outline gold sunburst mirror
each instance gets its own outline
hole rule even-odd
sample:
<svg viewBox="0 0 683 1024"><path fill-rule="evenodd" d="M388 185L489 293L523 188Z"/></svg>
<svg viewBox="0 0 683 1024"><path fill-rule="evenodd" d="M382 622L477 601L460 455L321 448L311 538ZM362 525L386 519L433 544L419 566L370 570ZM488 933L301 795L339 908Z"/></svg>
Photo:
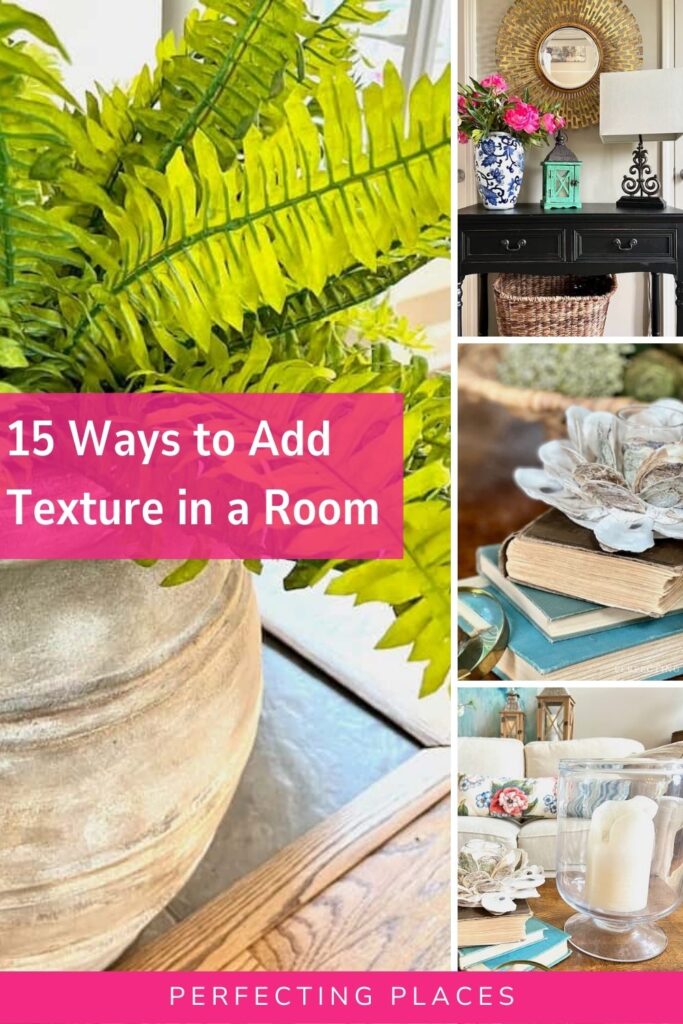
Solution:
<svg viewBox="0 0 683 1024"><path fill-rule="evenodd" d="M502 21L497 41L497 61L499 69L514 91L522 92L527 88L532 102L545 107L559 102L569 128L583 128L599 122L600 73L637 70L643 63L643 41L636 18L623 0L515 0Z"/></svg>

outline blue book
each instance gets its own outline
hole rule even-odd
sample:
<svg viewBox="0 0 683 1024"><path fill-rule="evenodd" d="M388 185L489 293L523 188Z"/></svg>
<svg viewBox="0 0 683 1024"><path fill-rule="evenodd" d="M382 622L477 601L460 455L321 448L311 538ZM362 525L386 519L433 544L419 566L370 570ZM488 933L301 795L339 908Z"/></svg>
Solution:
<svg viewBox="0 0 683 1024"><path fill-rule="evenodd" d="M500 545L492 545L477 549L477 571L490 582L552 641L613 628L631 622L646 618L642 613L604 606L513 582L500 571L498 558Z"/></svg>
<svg viewBox="0 0 683 1024"><path fill-rule="evenodd" d="M467 969L475 972L479 966L486 970L495 970L520 960L527 961L547 967L554 967L570 955L568 943L568 934L535 918L527 926L527 932L531 929L536 929L541 937L539 941L519 949L513 949L494 957L483 960ZM532 964L528 966L520 966L520 970L533 970Z"/></svg>
<svg viewBox="0 0 683 1024"><path fill-rule="evenodd" d="M552 642L515 607L502 592L482 578L463 582L480 586L498 600L506 615L510 630L509 644L493 672L502 678L518 681L578 680L649 680L674 678L683 672L683 612L672 613L663 618L640 620L607 630ZM462 627L467 633L497 624L496 609L474 596L464 593L459 595L459 616Z"/></svg>

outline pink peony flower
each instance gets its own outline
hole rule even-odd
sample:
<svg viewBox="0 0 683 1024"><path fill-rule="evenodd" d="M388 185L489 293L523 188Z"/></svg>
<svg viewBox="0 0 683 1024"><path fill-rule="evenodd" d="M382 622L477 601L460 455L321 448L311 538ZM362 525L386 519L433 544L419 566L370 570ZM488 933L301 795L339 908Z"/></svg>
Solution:
<svg viewBox="0 0 683 1024"><path fill-rule="evenodd" d="M459 94L458 99L458 113L463 114L467 112L467 101L465 97Z"/></svg>
<svg viewBox="0 0 683 1024"><path fill-rule="evenodd" d="M509 787L499 790L493 795L490 806L490 811L491 815L500 815L516 817L522 817L524 811L527 809L529 802L528 796L520 789L516 787Z"/></svg>
<svg viewBox="0 0 683 1024"><path fill-rule="evenodd" d="M464 131L460 130L458 132L458 142L461 144L467 144L469 141L469 137Z"/></svg>
<svg viewBox="0 0 683 1024"><path fill-rule="evenodd" d="M509 87L505 79L500 74L493 74L483 78L480 84L485 88L492 89L495 95L499 95L505 93Z"/></svg>
<svg viewBox="0 0 683 1024"><path fill-rule="evenodd" d="M554 134L566 125L566 121L563 117L549 113L544 113L540 119L540 123L544 130L550 134Z"/></svg>
<svg viewBox="0 0 683 1024"><path fill-rule="evenodd" d="M518 100L513 108L507 110L503 116L504 123L514 131L519 132L524 132L528 134L533 134L538 130L540 123L540 114L537 108L520 100Z"/></svg>

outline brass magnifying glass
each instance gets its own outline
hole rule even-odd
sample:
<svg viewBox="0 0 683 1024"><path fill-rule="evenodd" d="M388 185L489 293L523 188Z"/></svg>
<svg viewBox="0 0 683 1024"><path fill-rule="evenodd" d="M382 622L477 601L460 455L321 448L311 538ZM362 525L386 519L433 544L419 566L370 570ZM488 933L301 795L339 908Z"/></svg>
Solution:
<svg viewBox="0 0 683 1024"><path fill-rule="evenodd" d="M458 624L458 680L477 680L485 678L500 660L509 643L509 627L506 615L500 602L484 589L468 586L459 587L459 593L466 593L476 598L474 609L480 618L489 624L475 629L470 634Z"/></svg>

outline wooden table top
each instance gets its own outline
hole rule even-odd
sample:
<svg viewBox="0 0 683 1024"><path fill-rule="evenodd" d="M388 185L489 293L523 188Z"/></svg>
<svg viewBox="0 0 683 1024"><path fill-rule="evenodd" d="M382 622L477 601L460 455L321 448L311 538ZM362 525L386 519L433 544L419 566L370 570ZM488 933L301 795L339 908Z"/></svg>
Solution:
<svg viewBox="0 0 683 1024"><path fill-rule="evenodd" d="M573 949L570 956L552 970L559 971L683 971L683 908L680 907L668 917L658 922L667 935L669 940L667 947L661 955L651 960L638 963L620 964L597 959ZM548 879L540 888L541 897L530 901L534 914L547 923L561 929L574 912L560 897L554 879Z"/></svg>
<svg viewBox="0 0 683 1024"><path fill-rule="evenodd" d="M459 483L458 506L458 570L460 579L473 575L476 571L475 555L478 547L502 542L504 538L544 511L545 506L528 498L514 482L513 473L518 466L533 466L538 463L537 450L546 439L541 422L526 422L513 416L504 406L489 401L473 401L461 393L459 397L459 432L458 453Z"/></svg>
<svg viewBox="0 0 683 1024"><path fill-rule="evenodd" d="M124 957L114 969L149 971L444 971L450 968L450 819L448 795L450 787L450 751L446 748L431 748L420 752L336 813L294 842L166 934Z"/></svg>

